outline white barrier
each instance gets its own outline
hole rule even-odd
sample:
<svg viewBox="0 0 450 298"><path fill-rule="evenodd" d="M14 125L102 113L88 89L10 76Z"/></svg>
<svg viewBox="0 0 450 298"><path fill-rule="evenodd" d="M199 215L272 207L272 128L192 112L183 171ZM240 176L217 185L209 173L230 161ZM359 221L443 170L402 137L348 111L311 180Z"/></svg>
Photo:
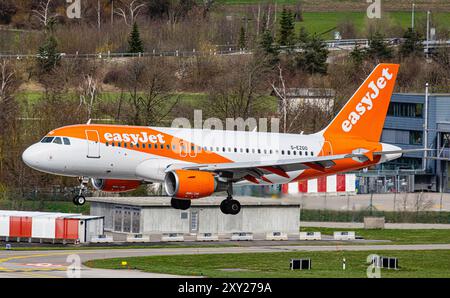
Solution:
<svg viewBox="0 0 450 298"><path fill-rule="evenodd" d="M249 241L253 240L253 233L245 232L234 232L236 233L232 233L230 241Z"/></svg>
<svg viewBox="0 0 450 298"><path fill-rule="evenodd" d="M130 242L134 243L139 242L150 242L150 237L148 236L144 236L141 234L136 234L132 235L128 235L126 239L126 242Z"/></svg>
<svg viewBox="0 0 450 298"><path fill-rule="evenodd" d="M288 238L287 233L281 232L270 232L266 234L266 240L288 240Z"/></svg>
<svg viewBox="0 0 450 298"><path fill-rule="evenodd" d="M184 241L184 236L183 234L175 233L164 233L163 235L162 233L161 241L164 242L177 242Z"/></svg>
<svg viewBox="0 0 450 298"><path fill-rule="evenodd" d="M334 235L334 240L355 240L356 238L355 232L351 231L340 232L340 231L338 232L334 232L333 237Z"/></svg>
<svg viewBox="0 0 450 298"><path fill-rule="evenodd" d="M201 233L197 235L196 240L197 241L218 241L219 239L218 235L210 233Z"/></svg>
<svg viewBox="0 0 450 298"><path fill-rule="evenodd" d="M321 240L321 232L300 232L300 240Z"/></svg>
<svg viewBox="0 0 450 298"><path fill-rule="evenodd" d="M91 243L111 243L113 242L113 238L110 236L103 235L99 235L96 237L91 237Z"/></svg>

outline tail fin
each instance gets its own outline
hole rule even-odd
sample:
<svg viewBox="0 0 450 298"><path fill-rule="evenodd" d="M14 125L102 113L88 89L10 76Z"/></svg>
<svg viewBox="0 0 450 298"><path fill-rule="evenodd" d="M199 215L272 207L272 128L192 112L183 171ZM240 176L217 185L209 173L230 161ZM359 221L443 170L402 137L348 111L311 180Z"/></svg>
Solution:
<svg viewBox="0 0 450 298"><path fill-rule="evenodd" d="M394 87L399 67L399 64L379 64L354 94L328 126L322 132L327 140L331 135L335 136L352 136L362 138L368 141L379 141L387 112L390 100Z"/></svg>

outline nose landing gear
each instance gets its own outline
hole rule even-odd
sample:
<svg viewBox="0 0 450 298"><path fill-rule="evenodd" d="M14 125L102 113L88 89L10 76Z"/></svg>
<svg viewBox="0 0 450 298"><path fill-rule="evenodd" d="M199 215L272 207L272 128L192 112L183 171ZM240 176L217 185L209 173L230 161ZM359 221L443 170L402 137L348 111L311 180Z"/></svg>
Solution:
<svg viewBox="0 0 450 298"><path fill-rule="evenodd" d="M86 200L84 194L87 190L87 187L89 179L84 177L82 177L78 180L80 180L80 187L79 194L74 197L73 199L73 203L78 206L81 206L85 204Z"/></svg>

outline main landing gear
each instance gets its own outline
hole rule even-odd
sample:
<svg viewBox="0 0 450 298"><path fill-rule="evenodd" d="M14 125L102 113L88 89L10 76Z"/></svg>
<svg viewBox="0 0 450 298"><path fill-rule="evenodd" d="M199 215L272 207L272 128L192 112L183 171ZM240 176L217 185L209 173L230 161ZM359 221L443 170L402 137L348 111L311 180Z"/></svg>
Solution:
<svg viewBox="0 0 450 298"><path fill-rule="evenodd" d="M84 193L86 192L88 183L88 178L82 177L78 180L80 180L80 187L79 194L76 195L73 199L73 203L78 206L81 206L85 204L86 200Z"/></svg>
<svg viewBox="0 0 450 298"><path fill-rule="evenodd" d="M233 199L232 196L232 184L230 181L227 191L227 198L221 202L220 206L220 210L225 214L236 215L240 212L241 208L241 203L240 205L239 201Z"/></svg>
<svg viewBox="0 0 450 298"><path fill-rule="evenodd" d="M180 199L172 198L171 200L171 204L172 208L182 210L186 210L190 208L191 204L191 200L187 199Z"/></svg>

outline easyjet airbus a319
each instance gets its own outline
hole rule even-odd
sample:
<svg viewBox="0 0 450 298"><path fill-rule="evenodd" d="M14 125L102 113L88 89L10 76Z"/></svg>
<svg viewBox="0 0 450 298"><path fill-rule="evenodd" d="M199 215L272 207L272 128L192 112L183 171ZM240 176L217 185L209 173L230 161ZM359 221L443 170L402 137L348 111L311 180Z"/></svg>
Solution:
<svg viewBox="0 0 450 298"><path fill-rule="evenodd" d="M399 68L397 64L379 64L327 127L315 134L307 135L235 131L88 124L67 126L53 130L39 142L26 149L22 156L24 163L33 168L50 174L79 177L81 182L80 192L74 199L74 204L81 205L86 201L83 194L90 178L95 188L103 191L118 192L133 190L143 183L162 182L174 208L184 210L190 207L191 200L209 196L217 192L226 191L229 196L220 204L221 211L226 214L238 214L241 208L239 202L232 198L233 184L250 184L255 185L282 184L364 168L398 158L406 151L398 147L380 142L380 137Z"/></svg>

